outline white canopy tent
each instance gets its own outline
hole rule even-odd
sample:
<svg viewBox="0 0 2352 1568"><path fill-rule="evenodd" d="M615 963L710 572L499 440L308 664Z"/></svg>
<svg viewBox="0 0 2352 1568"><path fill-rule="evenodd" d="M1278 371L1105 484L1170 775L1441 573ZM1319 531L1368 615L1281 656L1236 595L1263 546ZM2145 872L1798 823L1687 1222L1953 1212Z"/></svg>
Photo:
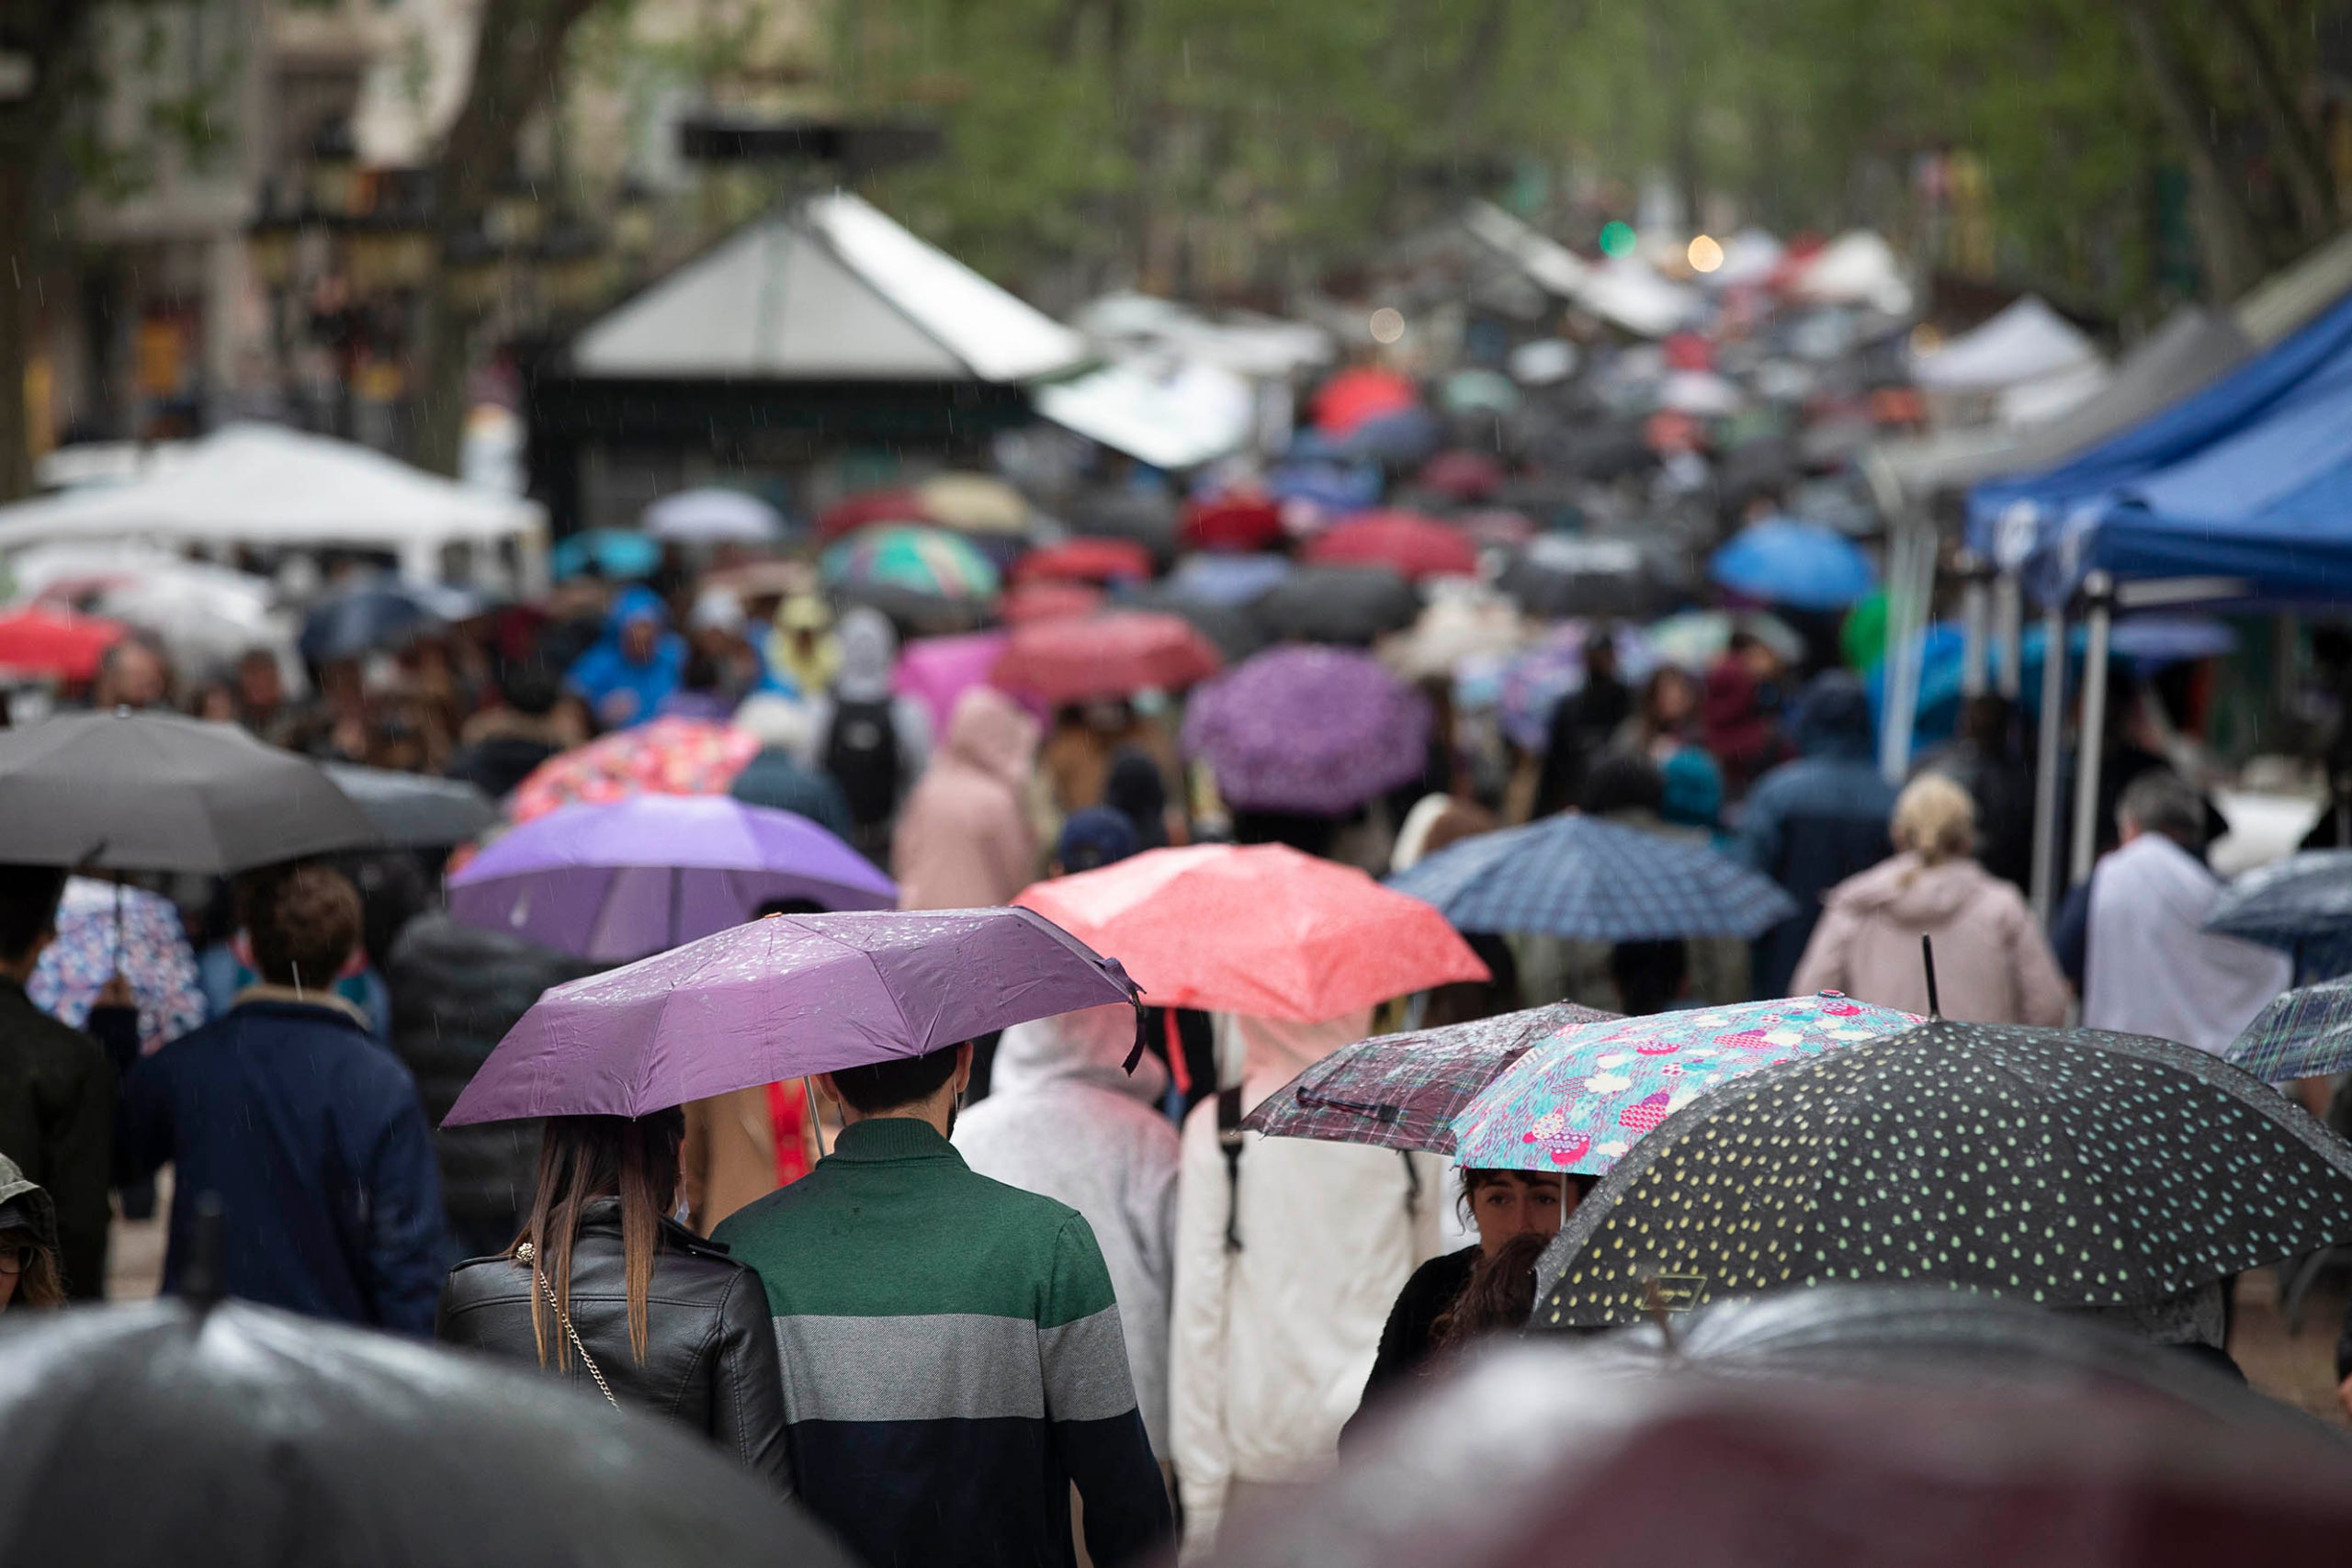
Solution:
<svg viewBox="0 0 2352 1568"><path fill-rule="evenodd" d="M2104 365L2096 343L2037 296L2029 294L1935 350L1914 355L1913 375L1919 386L1939 392L2000 392Z"/></svg>
<svg viewBox="0 0 2352 1568"><path fill-rule="evenodd" d="M1081 306L1072 318L1076 326L1108 354L1125 356L1166 355L1260 381L1288 381L1309 374L1336 357L1336 344L1331 333L1317 325L1244 311L1227 311L1213 317L1177 302L1130 290L1104 295Z"/></svg>
<svg viewBox="0 0 2352 1568"><path fill-rule="evenodd" d="M1893 249L1882 236L1869 231L1856 229L1836 238L1804 264L1794 279L1792 291L1800 298L1822 303L1867 307L1891 316L1909 315L1915 301L1914 292Z"/></svg>
<svg viewBox="0 0 2352 1568"><path fill-rule="evenodd" d="M1531 225L1487 201L1472 201L1462 220L1470 235L1518 266L1529 279L1549 293L1635 335L1658 339L1688 324L1696 312L1700 299L1694 290L1665 279L1647 263L1628 256L1591 264Z"/></svg>
<svg viewBox="0 0 2352 1568"><path fill-rule="evenodd" d="M141 540L215 547L340 547L387 551L399 558L403 575L424 582L442 577L442 550L450 546L492 547L512 539L519 549L522 587L530 592L544 579L545 520L537 503L456 483L354 444L269 425L236 423L189 446L186 461L147 479L0 507L0 549L60 541Z"/></svg>
<svg viewBox="0 0 2352 1568"><path fill-rule="evenodd" d="M1038 412L1052 423L1163 470L1190 468L1241 451L1249 443L1256 422L1256 399L1250 382L1230 371L1182 359L1159 357L1124 360L1074 379L1040 387L1035 395Z"/></svg>

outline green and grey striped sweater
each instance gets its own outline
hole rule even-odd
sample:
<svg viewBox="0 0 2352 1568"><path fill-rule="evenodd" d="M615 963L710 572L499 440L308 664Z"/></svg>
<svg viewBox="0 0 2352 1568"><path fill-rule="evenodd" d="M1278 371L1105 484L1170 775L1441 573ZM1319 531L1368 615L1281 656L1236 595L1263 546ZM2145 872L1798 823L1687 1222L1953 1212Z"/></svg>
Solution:
<svg viewBox="0 0 2352 1568"><path fill-rule="evenodd" d="M1170 1511L1134 1396L1113 1286L1087 1222L1066 1205L977 1176L931 1125L907 1118L857 1122L808 1177L729 1217L713 1235L763 1277L777 1337L797 1492L871 1568L1065 1568L1075 1561L1068 1495L1074 1481L1083 1500L1088 1552L1102 1568L1137 1558L1168 1537Z"/></svg>

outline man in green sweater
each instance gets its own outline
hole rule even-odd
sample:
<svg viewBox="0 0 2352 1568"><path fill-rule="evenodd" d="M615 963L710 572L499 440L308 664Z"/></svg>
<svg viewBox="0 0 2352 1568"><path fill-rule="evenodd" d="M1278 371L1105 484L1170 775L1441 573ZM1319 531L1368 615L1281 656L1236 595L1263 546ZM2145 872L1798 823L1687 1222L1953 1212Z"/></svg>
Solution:
<svg viewBox="0 0 2352 1568"><path fill-rule="evenodd" d="M1097 1568L1136 1562L1170 1537L1170 1506L1136 1403L1113 1286L1090 1227L1073 1209L974 1174L946 1140L971 1070L971 1045L818 1077L819 1087L841 1106L844 1125L837 1148L801 1180L735 1213L713 1235L762 1276L777 1337L796 1492L872 1568L1067 1568L1075 1562L1069 1489L1081 1498L1087 1550Z"/></svg>

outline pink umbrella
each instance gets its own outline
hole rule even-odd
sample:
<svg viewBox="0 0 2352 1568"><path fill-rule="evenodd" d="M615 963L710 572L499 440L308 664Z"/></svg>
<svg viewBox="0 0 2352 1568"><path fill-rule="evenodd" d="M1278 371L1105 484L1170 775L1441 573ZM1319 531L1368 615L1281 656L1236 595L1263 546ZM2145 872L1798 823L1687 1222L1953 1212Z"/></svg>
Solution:
<svg viewBox="0 0 2352 1568"><path fill-rule="evenodd" d="M920 700L930 714L935 733L944 733L957 700L966 690L985 684L1009 643L1009 634L1001 630L914 639L902 648L892 681L893 691Z"/></svg>

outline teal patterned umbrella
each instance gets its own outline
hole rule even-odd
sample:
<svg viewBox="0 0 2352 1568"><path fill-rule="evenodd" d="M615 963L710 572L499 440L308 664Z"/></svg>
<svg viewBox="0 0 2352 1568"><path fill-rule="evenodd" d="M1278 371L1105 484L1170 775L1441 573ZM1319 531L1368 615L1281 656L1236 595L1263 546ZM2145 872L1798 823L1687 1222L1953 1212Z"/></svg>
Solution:
<svg viewBox="0 0 2352 1568"><path fill-rule="evenodd" d="M2274 998L2223 1054L2223 1057L2267 1082L2277 1083L2340 1072L2352 1066L2352 976L2290 990Z"/></svg>
<svg viewBox="0 0 2352 1568"><path fill-rule="evenodd" d="M983 601L994 598L1001 588L1000 572L979 550L958 535L936 527L909 525L865 527L826 549L821 560L821 576L828 586L839 588L884 589L949 600Z"/></svg>

